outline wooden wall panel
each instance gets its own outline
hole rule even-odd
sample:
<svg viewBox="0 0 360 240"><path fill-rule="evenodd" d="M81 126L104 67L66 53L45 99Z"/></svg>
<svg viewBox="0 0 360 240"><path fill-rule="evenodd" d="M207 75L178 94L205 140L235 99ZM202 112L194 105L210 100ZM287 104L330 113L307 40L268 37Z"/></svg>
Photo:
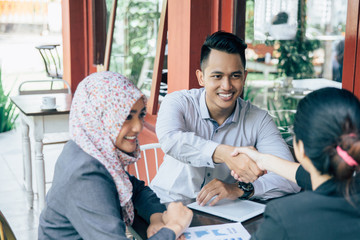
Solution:
<svg viewBox="0 0 360 240"><path fill-rule="evenodd" d="M345 39L344 60L343 64L342 87L348 90L353 92L355 83L356 75L360 75L355 73L356 69L360 69L357 62L358 56L357 58L359 35L358 37L359 21L359 0L349 0L348 2L347 17Z"/></svg>

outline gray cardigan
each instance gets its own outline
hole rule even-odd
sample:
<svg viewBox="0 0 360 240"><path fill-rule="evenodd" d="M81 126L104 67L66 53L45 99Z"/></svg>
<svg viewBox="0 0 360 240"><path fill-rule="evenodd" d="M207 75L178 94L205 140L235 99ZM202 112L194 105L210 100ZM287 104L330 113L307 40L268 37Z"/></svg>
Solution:
<svg viewBox="0 0 360 240"><path fill-rule="evenodd" d="M57 161L52 186L46 197L46 206L42 212L40 218L38 233L38 239L126 239L125 230L125 224L123 220L121 208L115 184L111 176L104 166L97 160L86 153L71 140L65 146ZM150 217L153 213L165 211L165 206L160 204L159 200L149 187L144 186L144 182L137 179L133 176L129 176L133 186L133 195L132 199L136 213L149 222ZM149 239L175 239L175 233L165 227Z"/></svg>

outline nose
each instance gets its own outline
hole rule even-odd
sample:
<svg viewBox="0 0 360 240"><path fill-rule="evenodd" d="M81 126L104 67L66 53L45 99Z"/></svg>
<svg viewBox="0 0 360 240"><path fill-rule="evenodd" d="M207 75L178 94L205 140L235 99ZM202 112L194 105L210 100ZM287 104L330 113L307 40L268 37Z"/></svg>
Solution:
<svg viewBox="0 0 360 240"><path fill-rule="evenodd" d="M138 118L134 117L133 120L132 130L134 133L138 133L141 132L141 131L143 127L143 119Z"/></svg>
<svg viewBox="0 0 360 240"><path fill-rule="evenodd" d="M229 77L225 76L227 77L223 77L221 84L221 88L224 90L230 90L232 87L231 81Z"/></svg>

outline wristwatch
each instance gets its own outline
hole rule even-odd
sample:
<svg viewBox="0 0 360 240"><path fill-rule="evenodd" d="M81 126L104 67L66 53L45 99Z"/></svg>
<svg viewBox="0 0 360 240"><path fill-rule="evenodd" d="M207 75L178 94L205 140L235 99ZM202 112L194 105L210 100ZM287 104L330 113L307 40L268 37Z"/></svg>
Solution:
<svg viewBox="0 0 360 240"><path fill-rule="evenodd" d="M238 187L245 192L244 193L241 197L238 198L241 199L246 200L250 198L250 197L254 191L254 188L252 183L238 182Z"/></svg>

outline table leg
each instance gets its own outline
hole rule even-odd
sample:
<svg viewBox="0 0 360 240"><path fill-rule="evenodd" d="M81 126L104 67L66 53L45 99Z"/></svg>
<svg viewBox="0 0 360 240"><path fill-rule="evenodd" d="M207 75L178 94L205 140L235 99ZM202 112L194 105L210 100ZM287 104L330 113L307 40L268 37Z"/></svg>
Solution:
<svg viewBox="0 0 360 240"><path fill-rule="evenodd" d="M39 203L39 207L40 211L44 208L45 204L45 190L46 192L45 185L45 172L44 161L43 148L43 144L42 139L35 139L35 159L36 177L36 181L38 188Z"/></svg>
<svg viewBox="0 0 360 240"><path fill-rule="evenodd" d="M31 151L29 133L29 126L25 121L24 119L21 120L22 126L22 146L23 160L24 178L25 188L27 192L27 200L29 208L32 209L33 207L33 203L34 195L32 187L32 170L31 155Z"/></svg>

